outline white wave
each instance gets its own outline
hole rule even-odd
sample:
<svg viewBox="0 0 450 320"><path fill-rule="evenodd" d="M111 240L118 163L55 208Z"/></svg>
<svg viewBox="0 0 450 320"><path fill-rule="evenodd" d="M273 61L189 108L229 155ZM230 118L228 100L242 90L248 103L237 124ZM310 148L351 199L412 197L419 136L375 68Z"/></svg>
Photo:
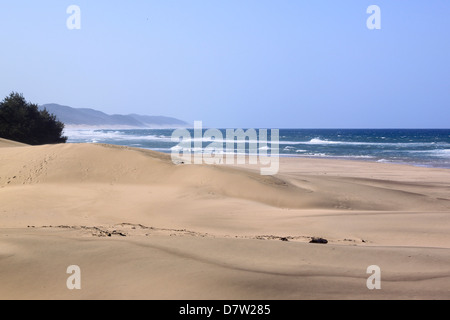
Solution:
<svg viewBox="0 0 450 320"><path fill-rule="evenodd" d="M372 159L376 158L374 156L364 155L334 155L323 153L308 153L299 155L301 157L315 157L324 158L343 159Z"/></svg>
<svg viewBox="0 0 450 320"><path fill-rule="evenodd" d="M122 131L115 131L93 130L81 130L67 129L64 131L64 135L68 136L70 142L88 142L97 143L103 141L109 140L118 141L158 141L171 142L171 138L166 136L158 135L134 135L126 134Z"/></svg>
<svg viewBox="0 0 450 320"><path fill-rule="evenodd" d="M433 145L436 146L450 146L450 143L440 142L436 143L436 142L380 142L370 142L348 141L343 141L325 140L318 138L314 138L308 141L280 141L280 145L358 145L379 146L402 147L420 147Z"/></svg>
<svg viewBox="0 0 450 320"><path fill-rule="evenodd" d="M429 150L419 151L415 151L415 153L420 153L428 155L433 157L446 158L450 158L450 149L437 149L435 150ZM412 152L414 152L413 150Z"/></svg>
<svg viewBox="0 0 450 320"><path fill-rule="evenodd" d="M319 138L314 138L310 140L308 144L313 144L311 145L318 144L345 144L344 142L336 141L323 140ZM346 144L353 144L353 142L349 142Z"/></svg>

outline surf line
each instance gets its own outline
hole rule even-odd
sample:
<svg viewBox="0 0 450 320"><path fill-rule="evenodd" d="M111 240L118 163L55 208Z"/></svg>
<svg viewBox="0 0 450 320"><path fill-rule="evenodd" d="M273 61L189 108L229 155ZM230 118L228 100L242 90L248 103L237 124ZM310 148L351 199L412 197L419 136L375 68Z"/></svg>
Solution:
<svg viewBox="0 0 450 320"><path fill-rule="evenodd" d="M268 144L268 129L226 129L225 140L222 131L218 129L210 128L204 131L202 121L194 121L194 127L193 138L189 129L178 129L174 130L171 137L171 141L179 144L172 148L171 156L174 163L197 164L205 164L216 165L225 164L229 165L238 164L246 164L246 159L248 159L248 164L255 165L260 165L260 171L261 175L274 175L278 173L279 169L279 129L270 129L270 147ZM205 142L210 142L206 147L202 147Z"/></svg>

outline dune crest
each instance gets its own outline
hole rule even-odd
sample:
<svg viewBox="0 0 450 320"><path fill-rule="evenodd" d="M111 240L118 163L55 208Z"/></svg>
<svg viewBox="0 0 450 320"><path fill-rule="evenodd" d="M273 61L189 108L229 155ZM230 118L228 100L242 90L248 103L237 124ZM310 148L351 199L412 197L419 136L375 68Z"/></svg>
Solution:
<svg viewBox="0 0 450 320"><path fill-rule="evenodd" d="M17 147L26 146L28 145L18 142L1 138L0 139L0 148L4 148Z"/></svg>

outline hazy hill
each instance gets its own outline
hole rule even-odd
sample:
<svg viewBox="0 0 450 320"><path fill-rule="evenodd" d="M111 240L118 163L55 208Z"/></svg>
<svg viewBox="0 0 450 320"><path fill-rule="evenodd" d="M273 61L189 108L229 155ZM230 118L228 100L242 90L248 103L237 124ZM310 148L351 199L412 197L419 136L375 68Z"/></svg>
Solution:
<svg viewBox="0 0 450 320"><path fill-rule="evenodd" d="M41 110L45 108L51 113L55 114L59 120L68 126L90 126L103 127L112 126L116 127L118 126L143 128L160 127L179 127L188 126L188 123L175 118L160 116L150 116L133 114L127 115L110 115L93 109L81 108L74 108L57 104L45 104L40 106Z"/></svg>

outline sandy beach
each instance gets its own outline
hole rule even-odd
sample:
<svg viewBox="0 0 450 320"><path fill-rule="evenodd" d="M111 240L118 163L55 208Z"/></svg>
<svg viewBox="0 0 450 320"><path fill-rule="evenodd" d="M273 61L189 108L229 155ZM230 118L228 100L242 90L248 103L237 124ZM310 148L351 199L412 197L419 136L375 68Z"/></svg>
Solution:
<svg viewBox="0 0 450 320"><path fill-rule="evenodd" d="M140 149L98 144L64 144L33 147L0 139L0 299L397 299L450 299L450 170L358 161L297 158L281 158L279 175L262 177L257 169L247 166L241 167L173 164L169 155ZM82 290L68 290L66 268L76 264L81 268ZM381 268L381 290L369 290L366 285L367 267L375 264ZM327 244L309 244L313 236L327 239Z"/></svg>

